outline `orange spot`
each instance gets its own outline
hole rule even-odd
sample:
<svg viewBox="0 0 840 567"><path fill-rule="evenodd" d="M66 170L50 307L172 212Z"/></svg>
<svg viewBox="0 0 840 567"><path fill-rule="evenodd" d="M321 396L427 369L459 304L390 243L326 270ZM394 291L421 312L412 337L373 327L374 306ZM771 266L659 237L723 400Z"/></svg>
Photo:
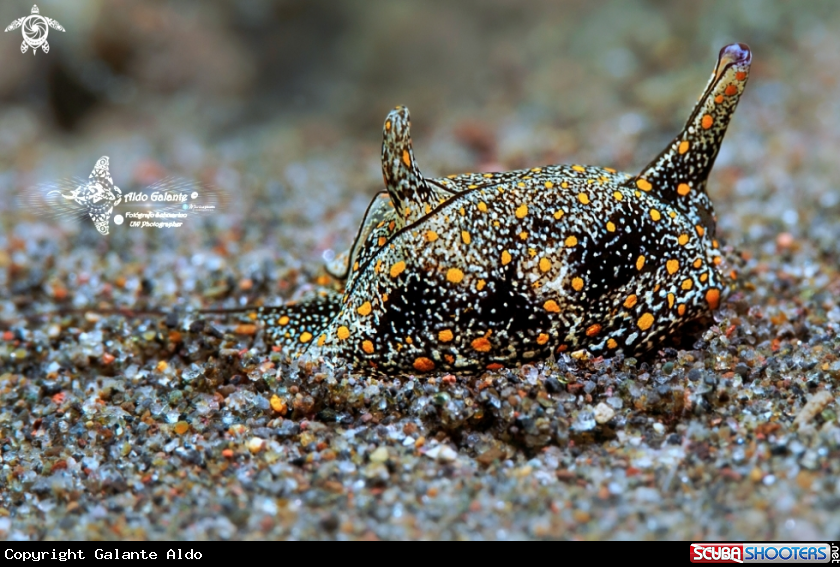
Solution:
<svg viewBox="0 0 840 567"><path fill-rule="evenodd" d="M731 84L726 87L726 88L724 92L727 96L731 96L736 94L738 90L736 86Z"/></svg>
<svg viewBox="0 0 840 567"><path fill-rule="evenodd" d="M321 334L319 337L317 344L319 347L324 345L326 340L326 335Z"/></svg>
<svg viewBox="0 0 840 567"><path fill-rule="evenodd" d="M350 335L350 332L347 326L340 326L337 330L337 336L339 340L343 340L347 339Z"/></svg>
<svg viewBox="0 0 840 567"><path fill-rule="evenodd" d="M717 249L719 246L719 244L717 240L715 239L712 240L712 245L714 249Z"/></svg>
<svg viewBox="0 0 840 567"><path fill-rule="evenodd" d="M486 203L482 202L479 202L477 206L480 211L483 212L487 212L488 209Z"/></svg>
<svg viewBox="0 0 840 567"><path fill-rule="evenodd" d="M384 246L387 240L384 236L380 236L378 239L378 246Z"/></svg>
<svg viewBox="0 0 840 567"><path fill-rule="evenodd" d="M746 73L742 71L740 71L736 73L736 79L739 81L743 81L746 77Z"/></svg>
<svg viewBox="0 0 840 567"><path fill-rule="evenodd" d="M486 353L491 350L492 346L488 339L482 337L474 339L471 343L471 347L475 350L479 352Z"/></svg>
<svg viewBox="0 0 840 567"><path fill-rule="evenodd" d="M702 128L707 130L711 128L714 122L714 120L712 116L708 114L707 114L702 117L701 124Z"/></svg>
<svg viewBox="0 0 840 567"><path fill-rule="evenodd" d="M358 313L363 316L366 316L370 314L372 310L372 307L369 301L365 301L357 310L357 314Z"/></svg>
<svg viewBox="0 0 840 567"><path fill-rule="evenodd" d="M448 329L444 329L438 333L438 337L439 341L444 343L452 341L454 337L452 331Z"/></svg>
<svg viewBox="0 0 840 567"><path fill-rule="evenodd" d="M678 238L678 244L682 246L683 246L687 244L689 240L689 236L686 234L681 234Z"/></svg>
<svg viewBox="0 0 840 567"><path fill-rule="evenodd" d="M723 261L721 257L718 256L713 259L713 262L715 266L719 266Z"/></svg>
<svg viewBox="0 0 840 567"><path fill-rule="evenodd" d="M435 364L431 359L424 357L417 357L413 363L413 367L418 371L423 372L427 372L431 371L435 368Z"/></svg>
<svg viewBox="0 0 840 567"><path fill-rule="evenodd" d="M685 183L680 183L677 188L677 193L681 196L685 196L689 194L691 189L689 185Z"/></svg>
<svg viewBox="0 0 840 567"><path fill-rule="evenodd" d="M678 307L678 313L681 317L682 316L685 314L686 310L686 305L684 304L680 304Z"/></svg>
<svg viewBox="0 0 840 567"><path fill-rule="evenodd" d="M568 348L568 346L564 344L562 344L557 348L557 352L565 352Z"/></svg>
<svg viewBox="0 0 840 567"><path fill-rule="evenodd" d="M429 230L424 235L425 239L429 242L433 242L437 240L438 239L438 235L435 231Z"/></svg>
<svg viewBox="0 0 840 567"><path fill-rule="evenodd" d="M536 342L540 345L543 345L547 343L549 339L549 335L544 333L540 333L542 334L539 334Z"/></svg>
<svg viewBox="0 0 840 567"><path fill-rule="evenodd" d="M689 150L690 144L687 140L682 140L684 141L681 141L678 147L678 152L680 155L684 154Z"/></svg>
<svg viewBox="0 0 840 567"><path fill-rule="evenodd" d="M576 277L572 279L572 284L573 289L577 291L581 291L584 287L584 283L583 279L579 277Z"/></svg>
<svg viewBox="0 0 840 567"><path fill-rule="evenodd" d="M616 173L616 170L612 168L608 167L607 167L603 169L610 173Z"/></svg>
<svg viewBox="0 0 840 567"><path fill-rule="evenodd" d="M593 337L597 335L601 330L601 328L602 328L600 324L594 324L590 326L586 330L585 334L589 337Z"/></svg>
<svg viewBox="0 0 840 567"><path fill-rule="evenodd" d="M693 266L694 268L698 268L699 269L702 265L702 259L699 258L694 261Z"/></svg>
<svg viewBox="0 0 840 567"><path fill-rule="evenodd" d="M629 295L623 304L625 308L630 309L634 307L637 303L637 296L634 294Z"/></svg>
<svg viewBox="0 0 840 567"><path fill-rule="evenodd" d="M544 309L549 312L556 313L560 313L560 308L558 304L557 304L555 300L547 300L543 305Z"/></svg>
<svg viewBox="0 0 840 567"><path fill-rule="evenodd" d="M382 261L380 260L378 260L375 266L375 273L380 273L381 269Z"/></svg>
<svg viewBox="0 0 840 567"><path fill-rule="evenodd" d="M558 220L564 215L564 211L562 209L558 209L553 215L556 220Z"/></svg>
<svg viewBox="0 0 840 567"><path fill-rule="evenodd" d="M306 343L310 341L313 337L311 333L307 332L303 332L299 337L299 341L302 343Z"/></svg>
<svg viewBox="0 0 840 567"><path fill-rule="evenodd" d="M608 232L615 232L616 228L614 223L610 221L608 221L606 225Z"/></svg>
<svg viewBox="0 0 840 567"><path fill-rule="evenodd" d="M607 346L609 349L613 349L617 348L618 344L614 339L610 338L607 342Z"/></svg>
<svg viewBox="0 0 840 567"><path fill-rule="evenodd" d="M682 289L687 291L691 289L693 286L693 282L694 281L689 278L687 279L686 279L682 282L681 287Z"/></svg>
<svg viewBox="0 0 840 567"><path fill-rule="evenodd" d="M455 357L453 355L449 354L445 354L444 357L447 362L451 365L452 363L453 365L455 361Z"/></svg>
<svg viewBox="0 0 840 567"><path fill-rule="evenodd" d="M463 280L464 276L463 272L457 268L451 268L447 271L446 278L450 283L458 284Z"/></svg>
<svg viewBox="0 0 840 567"><path fill-rule="evenodd" d="M503 365L499 363L491 363L486 366L487 371L488 370L497 370L503 368Z"/></svg>
<svg viewBox="0 0 840 567"><path fill-rule="evenodd" d="M571 167L574 171L581 172L585 172L586 170L585 168L579 165L575 165Z"/></svg>
<svg viewBox="0 0 840 567"><path fill-rule="evenodd" d="M717 95L714 99L715 103L719 104L723 102L724 98L723 95Z"/></svg>
<svg viewBox="0 0 840 567"><path fill-rule="evenodd" d="M476 287L477 291L479 291L483 290L486 285L486 284L485 280L481 279L477 282Z"/></svg>
<svg viewBox="0 0 840 567"><path fill-rule="evenodd" d="M388 131L391 129L391 121L389 120L387 120L385 124L385 128L387 132Z"/></svg>
<svg viewBox="0 0 840 567"><path fill-rule="evenodd" d="M384 303L388 301L389 297L387 293L383 293L381 297L382 302Z"/></svg>
<svg viewBox="0 0 840 567"><path fill-rule="evenodd" d="M506 265L511 262L512 258L510 254L506 249L504 252L503 250L501 257L501 261L502 265Z"/></svg>
<svg viewBox="0 0 840 567"><path fill-rule="evenodd" d="M705 297L706 300L709 305L710 309L714 310L718 308L720 300L720 291L715 288L711 288L706 292Z"/></svg>
<svg viewBox="0 0 840 567"><path fill-rule="evenodd" d="M516 218L521 219L525 217L528 213L528 208L526 204L522 204L516 209L515 214Z"/></svg>
<svg viewBox="0 0 840 567"><path fill-rule="evenodd" d="M554 184L550 181L546 181L544 185L545 187L545 188L549 189L553 188Z"/></svg>
<svg viewBox="0 0 840 567"><path fill-rule="evenodd" d="M410 166L411 164L411 159L408 150L404 150L402 154L402 160L406 166Z"/></svg>
<svg viewBox="0 0 840 567"><path fill-rule="evenodd" d="M673 293L669 293L667 296L668 304L669 304L669 308L673 308L675 301L675 297Z"/></svg>
<svg viewBox="0 0 840 567"><path fill-rule="evenodd" d="M666 262L666 268L669 274L673 275L675 273L679 270L679 262L675 259L671 259Z"/></svg>
<svg viewBox="0 0 840 567"><path fill-rule="evenodd" d="M392 278L396 278L405 270L406 266L404 261L400 261L391 266L390 271L390 275Z"/></svg>
<svg viewBox="0 0 840 567"><path fill-rule="evenodd" d="M521 240L525 240L527 239L529 235L527 232L524 231L520 233L519 236Z"/></svg>
<svg viewBox="0 0 840 567"><path fill-rule="evenodd" d="M364 352L368 354L372 354L374 351L374 347L373 343L369 340L365 340L362 344L362 348Z"/></svg>
<svg viewBox="0 0 840 567"><path fill-rule="evenodd" d="M654 316L650 313L644 313L637 321L637 327L643 331L647 330L652 326L654 322Z"/></svg>
<svg viewBox="0 0 840 567"><path fill-rule="evenodd" d="M697 225L696 228L696 230L699 236L704 236L705 232L705 230L703 226Z"/></svg>
<svg viewBox="0 0 840 567"><path fill-rule="evenodd" d="M704 273L705 274L701 274L700 278L701 282L705 282L708 278L708 274Z"/></svg>
<svg viewBox="0 0 840 567"><path fill-rule="evenodd" d="M539 268L543 273L548 272L551 268L551 261L546 258L541 258L539 262Z"/></svg>
<svg viewBox="0 0 840 567"><path fill-rule="evenodd" d="M613 196L616 200L621 201L623 200L623 195L621 192L617 191L616 190L613 194Z"/></svg>
<svg viewBox="0 0 840 567"><path fill-rule="evenodd" d="M652 189L652 185L646 180L642 178L641 178L636 181L636 183L637 187L642 190L645 191L649 191Z"/></svg>
<svg viewBox="0 0 840 567"><path fill-rule="evenodd" d="M637 270L641 271L643 269L645 262L645 255L641 255L637 258L636 265Z"/></svg>
<svg viewBox="0 0 840 567"><path fill-rule="evenodd" d="M655 209L651 209L650 211L650 215L653 221L658 221L661 219L661 215L659 211Z"/></svg>
<svg viewBox="0 0 840 567"><path fill-rule="evenodd" d="M580 202L585 205L589 204L590 200L587 194L583 193L579 193L577 197Z"/></svg>
<svg viewBox="0 0 840 567"><path fill-rule="evenodd" d="M573 234L565 239L565 245L568 247L573 247L577 245L578 243L578 239Z"/></svg>
<svg viewBox="0 0 840 567"><path fill-rule="evenodd" d="M289 323L290 320L289 317L284 315L285 316L281 316L278 320L278 324L282 326L283 326Z"/></svg>

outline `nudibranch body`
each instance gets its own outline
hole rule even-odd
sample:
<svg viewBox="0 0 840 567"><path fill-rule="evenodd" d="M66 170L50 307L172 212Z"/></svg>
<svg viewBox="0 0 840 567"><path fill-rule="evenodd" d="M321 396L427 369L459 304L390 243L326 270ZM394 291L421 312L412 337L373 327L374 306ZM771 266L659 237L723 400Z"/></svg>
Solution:
<svg viewBox="0 0 840 567"><path fill-rule="evenodd" d="M306 302L259 310L270 338L293 355L316 347L323 355L343 358L357 367L386 371L484 370L547 358L553 353L585 349L594 355L637 354L651 349L687 325L707 318L719 305L725 285L717 266L722 262L715 235L715 214L704 187L731 117L744 88L752 58L747 45L733 44L723 48L710 81L681 133L637 176L610 169L576 165L556 165L499 173L468 174L431 179L421 175L411 147L408 109L398 106L385 120L382 159L386 191L373 199L348 258L344 292L322 292Z"/></svg>

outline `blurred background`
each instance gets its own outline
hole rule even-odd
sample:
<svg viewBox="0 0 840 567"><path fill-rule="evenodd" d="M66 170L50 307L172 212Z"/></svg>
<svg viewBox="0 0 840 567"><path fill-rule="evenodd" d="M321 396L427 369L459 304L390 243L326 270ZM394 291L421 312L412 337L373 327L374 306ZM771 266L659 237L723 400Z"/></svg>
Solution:
<svg viewBox="0 0 840 567"><path fill-rule="evenodd" d="M80 243L127 258L158 249L180 254L222 246L227 254L258 250L273 262L301 261L314 270L326 256L348 245L370 196L381 187L379 152L382 119L391 107L403 103L411 108L416 156L427 175L577 162L635 171L655 155L679 129L706 82L721 45L735 41L748 43L754 51L754 71L714 172L711 187L725 238L772 252L780 232L807 237L821 254L837 255L840 237L838 180L840 140L840 6L832 1L801 3L756 1L715 2L510 0L365 2L256 0L236 1L45 0L38 4L42 14L58 20L67 32L50 31L50 53L20 54L21 30L0 34L0 212L5 266L14 263L9 255L44 239L73 251ZM178 233L121 230L101 239L87 223L57 225L16 207L14 197L36 184L72 176L87 176L99 155L109 155L115 183L128 191L170 174L202 180L230 195L224 211L205 223L207 231L195 223ZM11 0L0 5L3 26L31 11L31 1Z"/></svg>
<svg viewBox="0 0 840 567"><path fill-rule="evenodd" d="M840 532L836 403L827 405L837 389L840 301L840 3L833 1L495 0L307 1L40 0L40 12L66 28L48 31L49 53L20 53L21 30L0 35L0 537L68 539L331 537L721 539L838 540ZM318 279L323 261L349 245L371 196L383 187L379 159L383 117L398 103L411 107L415 156L427 176L577 162L637 172L676 135L706 84L722 45L745 42L754 52L752 75L710 178L709 191L719 216L718 235L746 252L745 289L733 295L695 351L664 354L661 363L595 359L578 370L562 365L544 375L532 366L500 373L494 416L462 431L464 403L473 403L460 385L399 377L390 384L347 374L341 366L308 377L284 363L259 378L271 349L252 325L229 324L99 316L107 307L237 306L299 297ZM18 204L36 185L74 176L85 178L102 155L108 155L114 181L125 193L172 175L199 181L228 195L224 208L171 230L116 227L103 237L90 221L58 223ZM603 398L617 411L618 432L568 444L570 423L589 436ZM0 28L30 13L33 0L2 0ZM446 439L448 426L456 451L418 453ZM804 396L819 391L825 405L814 406ZM533 451L505 445L523 437ZM821 438L802 433L813 419ZM355 428L343 431L348 413L356 416ZM51 313L28 324L20 315ZM330 380L344 393L333 399Z"/></svg>

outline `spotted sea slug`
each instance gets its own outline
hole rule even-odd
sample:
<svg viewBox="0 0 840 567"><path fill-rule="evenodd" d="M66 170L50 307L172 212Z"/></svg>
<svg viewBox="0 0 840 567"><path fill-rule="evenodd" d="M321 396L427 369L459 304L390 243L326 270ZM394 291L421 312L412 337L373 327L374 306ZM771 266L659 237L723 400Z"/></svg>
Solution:
<svg viewBox="0 0 840 567"><path fill-rule="evenodd" d="M752 53L744 43L723 47L710 80L681 133L635 176L606 168L578 165L550 165L499 173L475 173L428 179L420 171L411 145L409 109L398 106L387 115L383 128L382 167L386 189L371 202L341 274L343 290L326 290L293 305L258 308L269 338L292 356L311 351L345 360L358 368L374 368L385 372L478 371L543 359L554 353L584 349L594 355L639 354L652 349L691 324L706 319L720 304L725 285L718 268L722 260L715 234L716 218L705 186L731 117L747 82Z"/></svg>

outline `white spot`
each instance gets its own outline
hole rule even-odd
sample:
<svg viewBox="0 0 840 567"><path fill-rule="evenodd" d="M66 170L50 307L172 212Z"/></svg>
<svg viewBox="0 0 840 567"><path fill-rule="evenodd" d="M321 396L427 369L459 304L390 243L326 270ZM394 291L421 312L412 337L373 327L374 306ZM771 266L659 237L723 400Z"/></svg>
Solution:
<svg viewBox="0 0 840 567"><path fill-rule="evenodd" d="M782 218L783 222L789 226L793 226L797 224L799 217L797 211L791 209L787 209L782 214Z"/></svg>

